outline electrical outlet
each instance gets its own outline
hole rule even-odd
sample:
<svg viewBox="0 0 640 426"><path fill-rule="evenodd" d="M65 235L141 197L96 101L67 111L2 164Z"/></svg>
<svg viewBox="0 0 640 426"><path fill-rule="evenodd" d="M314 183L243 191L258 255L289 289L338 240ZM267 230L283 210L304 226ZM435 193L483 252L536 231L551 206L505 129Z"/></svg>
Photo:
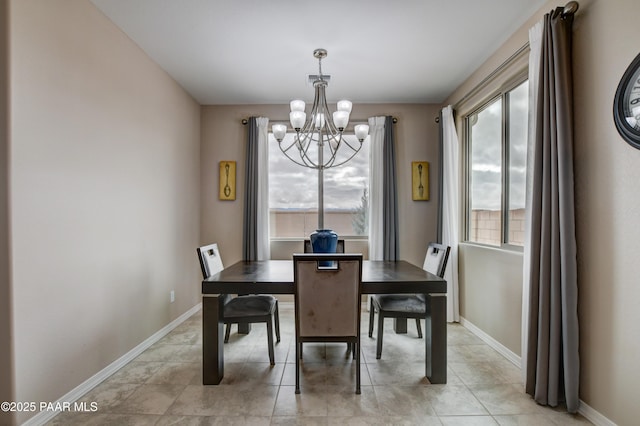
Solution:
<svg viewBox="0 0 640 426"><path fill-rule="evenodd" d="M170 303L173 303L175 300L175 294L174 290L171 290L170 293Z"/></svg>

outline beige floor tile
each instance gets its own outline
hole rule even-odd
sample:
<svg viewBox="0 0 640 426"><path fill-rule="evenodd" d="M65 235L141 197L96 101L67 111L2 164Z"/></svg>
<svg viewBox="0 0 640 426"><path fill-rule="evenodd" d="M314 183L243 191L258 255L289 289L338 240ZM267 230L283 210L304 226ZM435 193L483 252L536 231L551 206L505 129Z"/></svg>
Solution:
<svg viewBox="0 0 640 426"><path fill-rule="evenodd" d="M303 386L301 383L301 394L295 394L295 386L281 386L276 402L273 414L275 416L300 416L305 417L309 416L313 417L317 416L326 417L328 414L328 396L326 390L326 386L322 385L317 386L309 385Z"/></svg>
<svg viewBox="0 0 640 426"><path fill-rule="evenodd" d="M567 414L562 407L555 409L539 406L522 389L520 369L459 324L448 324L448 358L447 385L431 385L425 377L425 340L417 337L414 320L408 322L408 334L394 334L392 319L386 319L382 358L376 361L377 328L372 339L368 337L368 312L363 312L361 350L361 395L355 395L355 364L344 343L305 343L301 372L301 394L295 395L295 336L292 304L280 304L281 342L275 345L275 367L269 364L265 326L261 324L253 325L250 335L240 335L233 326L230 342L224 345L224 378L219 386L202 386L202 314L198 312L109 378L82 397L79 401L98 404L98 413L62 413L47 424L54 425L249 425L479 425L581 425L590 423L582 417Z"/></svg>
<svg viewBox="0 0 640 426"><path fill-rule="evenodd" d="M489 414L481 402L476 397L466 386L458 385L432 385L424 388L428 399L431 403L437 415L441 416L476 415L485 415Z"/></svg>
<svg viewBox="0 0 640 426"><path fill-rule="evenodd" d="M129 414L74 413L62 413L46 425L55 426L130 426L147 426L154 425L162 416L152 415Z"/></svg>
<svg viewBox="0 0 640 426"><path fill-rule="evenodd" d="M328 410L328 416L333 417L376 416L380 411L375 392L373 386L361 386L361 394L355 394L355 386L336 386L330 385L326 387Z"/></svg>
<svg viewBox="0 0 640 426"><path fill-rule="evenodd" d="M437 416L424 416L416 418L404 416L395 416L391 417L379 416L374 417L358 416L354 416L352 417L329 417L328 424L332 426L339 426L343 425L354 426L384 425L403 426L436 426L443 425Z"/></svg>
<svg viewBox="0 0 640 426"><path fill-rule="evenodd" d="M374 386L380 416L389 416L416 417L435 416L436 413L426 392L426 387L419 385L415 386L395 385L389 385L385 386Z"/></svg>
<svg viewBox="0 0 640 426"><path fill-rule="evenodd" d="M163 362L155 361L138 361L134 360L107 379L107 383L118 383L141 384L145 383L148 379L164 365Z"/></svg>
<svg viewBox="0 0 640 426"><path fill-rule="evenodd" d="M190 363L166 362L156 370L154 374L150 376L146 383L151 384L179 384L186 385L192 382L195 377L201 374L201 367L199 363Z"/></svg>
<svg viewBox="0 0 640 426"><path fill-rule="evenodd" d="M160 415L164 414L186 387L182 385L158 384L145 384L140 386L125 400L112 408L112 412L124 414L155 414Z"/></svg>
<svg viewBox="0 0 640 426"><path fill-rule="evenodd" d="M367 366L373 385L416 385L420 384L425 385L430 383L425 376L425 365L424 361L418 362L398 362L393 360L385 359L375 363L368 363Z"/></svg>
<svg viewBox="0 0 640 426"><path fill-rule="evenodd" d="M98 413L106 413L111 412L113 408L121 404L141 385L139 384L113 383L111 382L104 382L89 392L79 399L80 402L84 402L88 404L97 403Z"/></svg>
<svg viewBox="0 0 640 426"><path fill-rule="evenodd" d="M476 384L468 386L469 388L491 415L510 414L543 414L547 411L551 411L550 409L539 405L528 395L524 391L522 385L512 384Z"/></svg>
<svg viewBox="0 0 640 426"><path fill-rule="evenodd" d="M134 360L139 361L169 361L174 360L176 355L179 351L183 349L183 346L179 345L169 345L165 344L161 341L153 345L142 353Z"/></svg>
<svg viewBox="0 0 640 426"><path fill-rule="evenodd" d="M327 417L309 416L273 416L271 421L271 425L284 426L325 426L329 424Z"/></svg>
<svg viewBox="0 0 640 426"><path fill-rule="evenodd" d="M497 426L498 424L494 418L490 416L441 416L440 419L444 426Z"/></svg>

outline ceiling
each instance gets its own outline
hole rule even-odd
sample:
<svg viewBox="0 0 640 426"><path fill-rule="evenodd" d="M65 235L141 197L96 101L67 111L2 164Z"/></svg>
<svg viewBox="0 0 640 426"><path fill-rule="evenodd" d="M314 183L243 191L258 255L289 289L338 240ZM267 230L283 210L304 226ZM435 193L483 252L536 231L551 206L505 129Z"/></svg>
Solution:
<svg viewBox="0 0 640 426"><path fill-rule="evenodd" d="M297 98L312 102L313 90L307 75L318 73L318 61L312 56L315 48L325 48L329 54L322 62L322 73L332 76L326 94L330 103L345 98L357 103L441 103L546 1L542 0L328 0L317 2L302 0L90 0L202 105L249 104L281 104Z"/></svg>

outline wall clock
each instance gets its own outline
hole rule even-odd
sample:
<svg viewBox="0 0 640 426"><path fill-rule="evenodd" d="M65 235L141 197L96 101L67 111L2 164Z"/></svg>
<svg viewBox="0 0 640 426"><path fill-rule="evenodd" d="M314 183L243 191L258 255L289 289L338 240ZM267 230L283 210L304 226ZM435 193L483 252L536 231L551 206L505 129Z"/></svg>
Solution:
<svg viewBox="0 0 640 426"><path fill-rule="evenodd" d="M615 94L613 110L615 126L620 134L629 144L640 150L640 55L639 53L626 70L621 79Z"/></svg>

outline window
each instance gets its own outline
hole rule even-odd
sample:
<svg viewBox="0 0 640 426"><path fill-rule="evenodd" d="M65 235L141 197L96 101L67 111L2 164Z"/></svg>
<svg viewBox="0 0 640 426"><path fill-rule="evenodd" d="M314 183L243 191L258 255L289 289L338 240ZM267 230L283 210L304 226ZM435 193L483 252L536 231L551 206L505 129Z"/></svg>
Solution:
<svg viewBox="0 0 640 426"><path fill-rule="evenodd" d="M282 153L275 138L269 132L269 188L270 238L306 238L318 228L318 171L295 164ZM340 166L324 170L324 227L335 231L340 237L368 236L369 138L366 138L359 152L348 162ZM344 135L352 140L352 144L359 144L354 133ZM296 133L287 133L283 144L294 137Z"/></svg>
<svg viewBox="0 0 640 426"><path fill-rule="evenodd" d="M467 156L467 176L466 241L496 246L522 246L524 241L524 224L525 190L528 111L528 81L521 82L502 92L465 117Z"/></svg>

